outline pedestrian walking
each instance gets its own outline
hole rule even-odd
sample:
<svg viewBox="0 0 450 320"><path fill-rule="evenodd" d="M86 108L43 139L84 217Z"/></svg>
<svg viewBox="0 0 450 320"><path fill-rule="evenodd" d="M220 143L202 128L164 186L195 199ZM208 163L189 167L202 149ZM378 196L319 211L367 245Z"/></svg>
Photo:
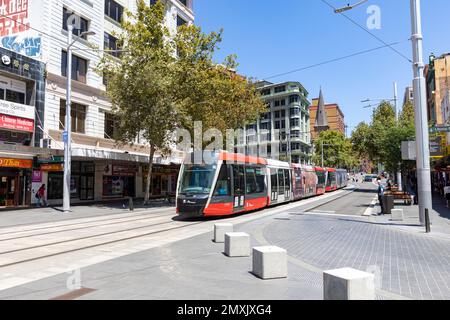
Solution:
<svg viewBox="0 0 450 320"><path fill-rule="evenodd" d="M47 206L47 202L45 198L45 193L46 187L44 183L39 189L36 195L36 197L38 200L37 205L40 206L40 205Z"/></svg>
<svg viewBox="0 0 450 320"><path fill-rule="evenodd" d="M383 201L384 193L384 187L380 179L378 177L378 189L377 194L378 192L378 200L381 208L381 212L380 215L384 215Z"/></svg>

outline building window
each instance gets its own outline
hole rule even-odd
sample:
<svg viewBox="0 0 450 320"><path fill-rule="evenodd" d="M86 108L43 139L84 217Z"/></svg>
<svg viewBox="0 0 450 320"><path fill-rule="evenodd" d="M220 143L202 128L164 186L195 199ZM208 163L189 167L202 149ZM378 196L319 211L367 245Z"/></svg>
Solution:
<svg viewBox="0 0 450 320"><path fill-rule="evenodd" d="M89 21L86 19L77 15L77 18L78 16L80 22L79 29L77 29L73 28L72 33L77 36L80 36L83 32L87 32L89 29ZM67 23L70 16L74 14L74 13L69 11L66 7L63 7L63 29L67 31L68 31L68 27ZM84 35L81 37L86 40L88 36Z"/></svg>
<svg viewBox="0 0 450 320"><path fill-rule="evenodd" d="M293 95L289 97L289 103L293 103L298 102L300 101L300 97L297 95Z"/></svg>
<svg viewBox="0 0 450 320"><path fill-rule="evenodd" d="M88 60L72 55L72 79L83 83L86 83L86 79L88 64ZM61 75L65 77L67 76L67 53L66 51L62 51L61 71Z"/></svg>
<svg viewBox="0 0 450 320"><path fill-rule="evenodd" d="M267 113L262 114L261 119L262 120L270 120L271 118L271 113L269 112Z"/></svg>
<svg viewBox="0 0 450 320"><path fill-rule="evenodd" d="M299 127L300 125L300 119L291 119L290 122L290 126L293 127Z"/></svg>
<svg viewBox="0 0 450 320"><path fill-rule="evenodd" d="M182 18L179 16L177 16L177 27L183 26L183 25L187 24L187 21L186 21Z"/></svg>
<svg viewBox="0 0 450 320"><path fill-rule="evenodd" d="M280 118L280 111L275 111L275 116L276 120L278 118Z"/></svg>
<svg viewBox="0 0 450 320"><path fill-rule="evenodd" d="M113 0L105 0L105 15L109 17L117 22L121 23L122 21L124 9L123 6L122 6L115 1Z"/></svg>
<svg viewBox="0 0 450 320"><path fill-rule="evenodd" d="M262 96L266 96L271 94L271 90L269 89L263 89L262 91L261 89L261 94Z"/></svg>
<svg viewBox="0 0 450 320"><path fill-rule="evenodd" d="M105 52L115 57L119 58L120 56L120 52L116 50L118 50L119 49L118 44L118 39L115 37L106 32L104 34L104 50L106 50Z"/></svg>
<svg viewBox="0 0 450 320"><path fill-rule="evenodd" d="M116 139L118 135L118 122L117 118L118 117L113 114L109 113L105 113L105 120L104 124L105 130L104 135L105 139Z"/></svg>
<svg viewBox="0 0 450 320"><path fill-rule="evenodd" d="M275 87L275 93L279 93L287 91L286 90L286 86L278 86L280 87Z"/></svg>
<svg viewBox="0 0 450 320"><path fill-rule="evenodd" d="M86 112L87 106L76 103L71 103L71 127L72 125L71 131L73 132L85 134L85 126ZM66 100L60 99L60 130L65 130L66 110Z"/></svg>
<svg viewBox="0 0 450 320"><path fill-rule="evenodd" d="M291 108L290 111L290 115L293 116L299 115L301 112L300 113L300 108L296 107L297 108Z"/></svg>
<svg viewBox="0 0 450 320"><path fill-rule="evenodd" d="M25 95L24 93L11 90L7 89L0 89L0 100L5 100L11 102L22 104L25 104Z"/></svg>
<svg viewBox="0 0 450 320"><path fill-rule="evenodd" d="M286 122L287 121L283 120L281 122L281 129L286 129Z"/></svg>
<svg viewBox="0 0 450 320"><path fill-rule="evenodd" d="M276 130L280 129L281 124L280 121L275 121L275 128Z"/></svg>

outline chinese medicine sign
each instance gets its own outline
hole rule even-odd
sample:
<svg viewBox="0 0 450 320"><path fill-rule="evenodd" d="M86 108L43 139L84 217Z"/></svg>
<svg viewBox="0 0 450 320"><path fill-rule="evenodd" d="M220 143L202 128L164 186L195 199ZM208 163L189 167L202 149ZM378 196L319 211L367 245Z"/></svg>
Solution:
<svg viewBox="0 0 450 320"><path fill-rule="evenodd" d="M0 128L19 131L33 133L34 131L34 122L33 120L21 118L13 116L6 115L2 114L4 115L0 115Z"/></svg>

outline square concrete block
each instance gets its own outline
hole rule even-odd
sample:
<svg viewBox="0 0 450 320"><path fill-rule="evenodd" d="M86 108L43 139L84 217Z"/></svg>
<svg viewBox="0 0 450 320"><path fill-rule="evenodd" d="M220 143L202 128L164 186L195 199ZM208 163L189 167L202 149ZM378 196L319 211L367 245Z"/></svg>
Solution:
<svg viewBox="0 0 450 320"><path fill-rule="evenodd" d="M217 243L224 243L225 241L225 234L228 233L233 232L233 224L227 223L220 223L214 225L214 241Z"/></svg>
<svg viewBox="0 0 450 320"><path fill-rule="evenodd" d="M375 292L375 283L374 274L365 272L350 268L344 268L328 271L324 271L323 276L324 300L375 300L376 297Z"/></svg>
<svg viewBox="0 0 450 320"><path fill-rule="evenodd" d="M391 219L394 221L403 221L404 217L404 213L403 209L392 209L391 212Z"/></svg>
<svg viewBox="0 0 450 320"><path fill-rule="evenodd" d="M262 279L268 279L287 278L287 251L281 248L273 246L268 246L266 247L257 247L253 248L253 274L257 276Z"/></svg>
<svg viewBox="0 0 450 320"><path fill-rule="evenodd" d="M245 233L225 233L225 254L230 257L249 257L251 253L250 246L250 236Z"/></svg>

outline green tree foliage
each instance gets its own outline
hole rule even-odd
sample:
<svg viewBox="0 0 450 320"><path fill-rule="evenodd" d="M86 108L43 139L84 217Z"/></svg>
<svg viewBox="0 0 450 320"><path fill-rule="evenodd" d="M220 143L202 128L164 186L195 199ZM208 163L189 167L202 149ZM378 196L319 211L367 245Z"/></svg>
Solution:
<svg viewBox="0 0 450 320"><path fill-rule="evenodd" d="M220 130L224 134L229 129L235 129L243 127L246 123L251 123L257 120L260 114L266 110L266 106L260 98L254 85L245 78L237 74L235 70L238 66L235 55L229 55L221 65L217 65L212 59L222 39L222 33L203 34L200 28L194 25L185 25L179 28L178 33L175 39L178 56L175 72L176 90L175 94L180 102L180 109L183 113L182 126L192 132L194 121L201 121L204 131L213 128Z"/></svg>
<svg viewBox="0 0 450 320"><path fill-rule="evenodd" d="M167 154L175 138L174 130L182 125L191 130L195 121L202 121L204 131L214 127L224 131L229 128L238 128L244 123L255 120L264 107L251 83L231 70L237 66L234 55L227 57L224 65L216 65L212 59L222 38L221 33L204 34L199 27L186 25L179 28L176 36L171 34L165 26L165 4L160 0L150 7L142 0L138 0L136 13L127 12L122 24L123 33L115 34L122 52L118 59L107 54L95 69L107 79L107 94L113 104L113 111L118 119L116 140L121 143L132 144L140 137L140 143L147 143L149 147L149 168L145 199L149 199L154 153Z"/></svg>
<svg viewBox="0 0 450 320"><path fill-rule="evenodd" d="M329 130L321 132L319 136L314 143L316 152L313 157L313 162L320 165L322 161L322 145L323 143L324 167L345 168L351 169L357 164L357 159L354 155L351 142L342 133Z"/></svg>
<svg viewBox="0 0 450 320"><path fill-rule="evenodd" d="M383 163L387 171L394 173L401 170L410 168L413 164L408 161L402 161L401 152L401 142L414 140L415 136L414 119L414 108L411 103L407 103L403 108L398 121L395 118L395 109L389 102L382 102L373 114L371 124L361 123L352 134L351 140L354 150L358 155L362 159L366 157L375 162Z"/></svg>

